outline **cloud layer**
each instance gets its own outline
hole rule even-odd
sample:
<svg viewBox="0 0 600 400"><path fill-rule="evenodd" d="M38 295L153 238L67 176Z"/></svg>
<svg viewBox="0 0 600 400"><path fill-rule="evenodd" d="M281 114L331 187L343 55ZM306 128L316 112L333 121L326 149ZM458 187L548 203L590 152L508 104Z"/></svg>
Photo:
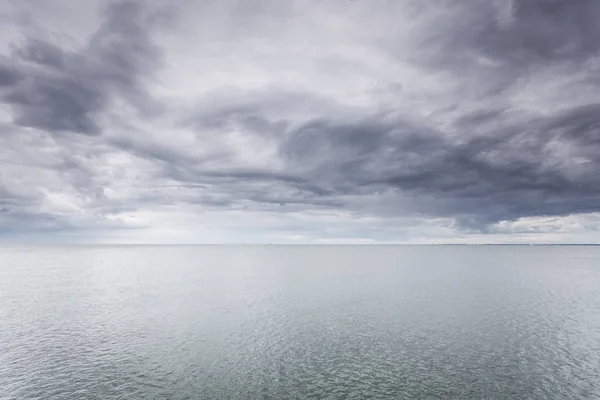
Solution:
<svg viewBox="0 0 600 400"><path fill-rule="evenodd" d="M595 242L599 224L600 200L600 30L600 3L593 0L396 1L202 1L100 1L84 10L76 0L29 0L0 5L0 20L3 24L0 46L0 234L7 240L110 242L348 242Z"/></svg>

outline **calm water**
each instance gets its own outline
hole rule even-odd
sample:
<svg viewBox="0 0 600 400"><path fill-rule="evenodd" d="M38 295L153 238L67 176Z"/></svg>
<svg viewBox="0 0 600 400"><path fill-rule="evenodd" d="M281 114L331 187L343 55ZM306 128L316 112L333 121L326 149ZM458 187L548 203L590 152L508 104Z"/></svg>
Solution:
<svg viewBox="0 0 600 400"><path fill-rule="evenodd" d="M545 399L600 399L600 248L596 247L221 247L102 247L0 248L0 399Z"/></svg>

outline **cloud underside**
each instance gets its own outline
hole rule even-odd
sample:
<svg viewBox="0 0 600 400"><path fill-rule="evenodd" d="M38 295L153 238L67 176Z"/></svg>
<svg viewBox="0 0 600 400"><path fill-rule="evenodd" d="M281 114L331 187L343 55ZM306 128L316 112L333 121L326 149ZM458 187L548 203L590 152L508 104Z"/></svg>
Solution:
<svg viewBox="0 0 600 400"><path fill-rule="evenodd" d="M98 4L90 24L77 23L78 8L66 6L64 16L44 20L36 0L0 9L11 35L0 53L0 236L67 234L94 239L138 237L157 241L171 232L175 241L334 241L363 242L491 241L502 240L572 241L593 239L600 210L600 37L600 3L594 0L401 1L343 2L208 1L201 2L122 1Z"/></svg>

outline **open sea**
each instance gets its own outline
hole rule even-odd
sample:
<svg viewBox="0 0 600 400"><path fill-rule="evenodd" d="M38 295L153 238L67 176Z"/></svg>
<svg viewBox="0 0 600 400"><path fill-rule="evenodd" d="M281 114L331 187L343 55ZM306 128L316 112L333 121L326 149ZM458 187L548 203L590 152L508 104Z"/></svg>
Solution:
<svg viewBox="0 0 600 400"><path fill-rule="evenodd" d="M0 399L503 399L600 399L600 247L476 246L77 246L69 247L0 247Z"/></svg>

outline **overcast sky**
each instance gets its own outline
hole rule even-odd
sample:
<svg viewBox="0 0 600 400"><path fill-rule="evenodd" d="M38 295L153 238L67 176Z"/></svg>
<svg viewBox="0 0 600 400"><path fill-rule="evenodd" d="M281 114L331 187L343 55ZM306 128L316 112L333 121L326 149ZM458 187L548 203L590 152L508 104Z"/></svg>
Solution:
<svg viewBox="0 0 600 400"><path fill-rule="evenodd" d="M146 1L0 0L0 242L113 243L480 243L598 242L600 235L600 0L152 0Z"/></svg>

